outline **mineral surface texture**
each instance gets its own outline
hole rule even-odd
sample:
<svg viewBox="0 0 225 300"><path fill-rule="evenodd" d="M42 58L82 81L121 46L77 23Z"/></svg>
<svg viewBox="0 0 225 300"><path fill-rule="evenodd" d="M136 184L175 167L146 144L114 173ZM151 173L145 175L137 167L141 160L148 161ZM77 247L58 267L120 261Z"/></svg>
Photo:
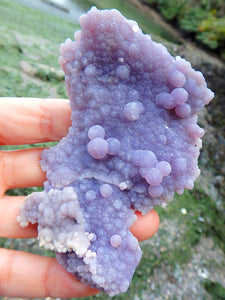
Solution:
<svg viewBox="0 0 225 300"><path fill-rule="evenodd" d="M182 193L184 189L192 189L196 178L200 173L197 163L201 141L204 131L197 124L197 114L213 97L213 93L208 89L201 73L193 70L190 63L179 57L173 58L164 46L152 41L150 36L143 34L135 21L127 20L116 10L98 10L94 7L85 15L81 16L80 21L82 30L75 33L75 42L68 39L61 45L59 61L65 73L66 86L72 109L72 125L67 135L54 147L43 151L41 159L41 167L46 172L47 180L44 185L44 192L30 194L23 205L19 219L22 226L26 226L29 222L38 224L38 239L45 248L55 250L57 259L67 270L83 281L104 291L111 296L127 290L136 267L141 257L141 251L136 239L128 229L136 219L135 210L145 214L157 205L162 205L173 198L175 192Z"/></svg>

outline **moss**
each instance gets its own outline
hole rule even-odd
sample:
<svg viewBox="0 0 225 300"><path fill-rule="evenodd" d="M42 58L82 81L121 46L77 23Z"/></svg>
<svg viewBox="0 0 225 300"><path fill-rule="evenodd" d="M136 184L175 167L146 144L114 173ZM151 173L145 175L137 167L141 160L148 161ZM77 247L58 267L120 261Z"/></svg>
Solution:
<svg viewBox="0 0 225 300"><path fill-rule="evenodd" d="M224 213L218 209L216 205L214 200L209 197L201 188L200 186L196 185L195 189L191 191L185 191L183 195L175 196L175 199L168 205L166 209L160 207L156 208L161 218L176 219L180 225L185 225L186 230L182 236L181 241L181 248L186 245L187 247L196 245L200 239L202 235L213 238L220 248L221 247L225 252L224 240L225 242L225 233L224 229L225 217ZM185 216L181 212L182 207L186 209L187 213Z"/></svg>
<svg viewBox="0 0 225 300"><path fill-rule="evenodd" d="M220 284L219 283L208 280L205 280L203 284L204 287L208 293L212 295L212 299L215 300L225 300L225 288Z"/></svg>

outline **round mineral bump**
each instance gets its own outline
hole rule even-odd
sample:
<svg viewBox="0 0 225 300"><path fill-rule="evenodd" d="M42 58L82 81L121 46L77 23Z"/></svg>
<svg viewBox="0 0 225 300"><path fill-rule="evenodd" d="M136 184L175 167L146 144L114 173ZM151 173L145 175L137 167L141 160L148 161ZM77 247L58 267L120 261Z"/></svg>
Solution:
<svg viewBox="0 0 225 300"><path fill-rule="evenodd" d="M115 155L119 153L121 146L120 141L118 139L114 138L109 138L107 139L108 147L108 153L111 155Z"/></svg>
<svg viewBox="0 0 225 300"><path fill-rule="evenodd" d="M130 73L129 68L127 65L121 65L117 67L116 74L118 78L122 79L126 79L128 78Z"/></svg>
<svg viewBox="0 0 225 300"><path fill-rule="evenodd" d="M87 149L90 155L95 159L101 159L105 157L107 155L108 151L108 143L102 138L99 137L95 138L88 143Z"/></svg>
<svg viewBox="0 0 225 300"><path fill-rule="evenodd" d="M133 152L132 159L132 160L135 165L144 167L147 166L152 166L156 164L157 163L157 159L155 155L152 151L148 150L136 150Z"/></svg>
<svg viewBox="0 0 225 300"><path fill-rule="evenodd" d="M172 91L171 95L172 94L175 99L176 104L178 105L183 103L187 101L188 97L188 93L187 92L184 88L176 88Z"/></svg>
<svg viewBox="0 0 225 300"><path fill-rule="evenodd" d="M185 118L189 117L191 112L191 107L186 103L184 103L179 105L175 108L175 112L177 116L181 118Z"/></svg>
<svg viewBox="0 0 225 300"><path fill-rule="evenodd" d="M116 248L119 247L122 241L121 236L117 234L116 234L112 236L111 235L110 242L112 246L112 247Z"/></svg>
<svg viewBox="0 0 225 300"><path fill-rule="evenodd" d="M96 194L95 191L91 190L90 190L86 192L85 196L87 200L88 201L92 201L96 198Z"/></svg>
<svg viewBox="0 0 225 300"><path fill-rule="evenodd" d="M187 179L185 183L185 188L189 189L193 189L194 185L194 183L192 179Z"/></svg>
<svg viewBox="0 0 225 300"><path fill-rule="evenodd" d="M153 197L160 197L163 191L163 187L160 185L156 186L149 186L148 191L149 195Z"/></svg>
<svg viewBox="0 0 225 300"><path fill-rule="evenodd" d="M186 80L186 79L183 73L179 71L173 71L170 75L169 82L170 80L170 83L176 87L182 87L184 84Z"/></svg>
<svg viewBox="0 0 225 300"><path fill-rule="evenodd" d="M146 173L145 177L147 182L151 185L154 186L155 186L159 185L162 181L162 175L159 169L157 168L150 168Z"/></svg>
<svg viewBox="0 0 225 300"><path fill-rule="evenodd" d="M157 163L156 167L159 169L161 173L164 177L169 175L171 171L171 167L170 163L169 163L166 161L159 161L161 162Z"/></svg>
<svg viewBox="0 0 225 300"><path fill-rule="evenodd" d="M185 158L180 157L178 158L177 158L173 161L172 166L173 173L174 171L175 173L181 175L179 174L184 174L185 170L186 172L187 166L187 162Z"/></svg>
<svg viewBox="0 0 225 300"><path fill-rule="evenodd" d="M139 100L140 96L137 90L133 89L129 91L128 94L128 99L134 101L134 102Z"/></svg>
<svg viewBox="0 0 225 300"><path fill-rule="evenodd" d="M124 190L128 188L126 187L128 187L126 182L121 182L119 185L120 190Z"/></svg>
<svg viewBox="0 0 225 300"><path fill-rule="evenodd" d="M200 138L203 137L204 133L204 130L196 124L191 124L187 129L188 133L192 136L196 138Z"/></svg>
<svg viewBox="0 0 225 300"><path fill-rule="evenodd" d="M85 69L84 71L85 75L91 77L91 76L95 76L96 69L94 65L93 64L89 64Z"/></svg>
<svg viewBox="0 0 225 300"><path fill-rule="evenodd" d="M162 92L156 96L156 103L160 106L164 107L166 109L173 109L176 105L176 101L172 94L166 93L167 92Z"/></svg>
<svg viewBox="0 0 225 300"><path fill-rule="evenodd" d="M144 112L144 107L142 103L140 102L130 102L126 104L123 110L124 115L127 120L131 121L135 121L139 119L141 114Z"/></svg>
<svg viewBox="0 0 225 300"><path fill-rule="evenodd" d="M100 191L101 195L105 198L109 198L112 194L113 193L113 189L112 189L111 185L107 184L102 184L100 187Z"/></svg>
<svg viewBox="0 0 225 300"><path fill-rule="evenodd" d="M105 131L103 127L99 125L93 125L93 126L89 128L88 132L88 136L90 140L94 140L93 139L98 137L103 138L104 138L105 134Z"/></svg>

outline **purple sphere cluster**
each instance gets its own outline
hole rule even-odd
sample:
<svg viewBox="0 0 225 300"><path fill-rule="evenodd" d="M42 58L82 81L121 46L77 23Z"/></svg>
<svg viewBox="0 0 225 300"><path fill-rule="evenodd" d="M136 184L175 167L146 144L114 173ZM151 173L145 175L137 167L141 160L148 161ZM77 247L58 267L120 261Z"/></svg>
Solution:
<svg viewBox="0 0 225 300"><path fill-rule="evenodd" d="M85 282L104 291L111 296L127 291L136 267L141 258L141 251L136 239L128 229L136 219L135 210L145 214L157 205L164 205L167 201L172 200L175 192L181 193L186 189L192 189L196 178L200 173L197 162L204 130L197 125L197 113L213 99L213 93L207 87L202 74L192 69L190 63L179 57L173 58L164 46L153 41L149 35L143 34L135 21L127 20L116 10L98 10L94 7L86 14L81 16L80 21L82 30L75 33L75 42L68 39L61 45L59 61L65 73L65 80L72 111L72 125L67 135L54 147L42 152L41 166L47 177L43 192L30 194L24 203L19 220L24 227L29 223L38 223L38 239L45 248L55 250L58 261L70 272Z"/></svg>

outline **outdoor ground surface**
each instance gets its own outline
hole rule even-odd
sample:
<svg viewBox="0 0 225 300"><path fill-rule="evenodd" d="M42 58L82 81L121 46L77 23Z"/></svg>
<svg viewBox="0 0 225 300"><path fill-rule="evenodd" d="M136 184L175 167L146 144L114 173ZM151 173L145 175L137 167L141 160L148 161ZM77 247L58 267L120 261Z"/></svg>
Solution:
<svg viewBox="0 0 225 300"><path fill-rule="evenodd" d="M160 228L154 237L142 243L143 255L142 261L137 269L130 287L127 293L114 297L113 299L149 300L164 299L178 300L183 299L225 299L225 248L224 243L225 239L224 216L220 211L213 198L207 195L205 186L200 181L197 182L193 191L187 191L182 195L176 196L174 200L164 209L160 207L157 208L161 221ZM73 33L79 26L72 23L22 6L11 1L0 0L0 96L66 98L63 74L58 65L59 45L68 37L73 38ZM5 248L16 249L47 255L55 255L49 251L39 248L35 240L16 240L0 238L0 246ZM42 188L33 189L20 189L8 191L9 194L23 195ZM112 299L104 294L83 299ZM1 147L3 151L11 147ZM25 147L33 147L36 145L29 145Z"/></svg>

